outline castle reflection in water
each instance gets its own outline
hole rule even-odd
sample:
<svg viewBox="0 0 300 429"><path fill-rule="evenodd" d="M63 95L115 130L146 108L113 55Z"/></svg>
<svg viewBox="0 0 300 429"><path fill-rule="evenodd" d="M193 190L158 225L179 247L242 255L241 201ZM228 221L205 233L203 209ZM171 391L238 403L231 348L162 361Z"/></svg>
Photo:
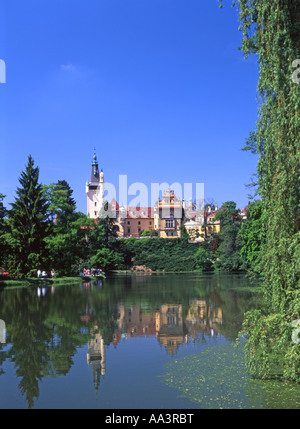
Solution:
<svg viewBox="0 0 300 429"><path fill-rule="evenodd" d="M188 338L195 339L200 333L212 336L219 334L218 325L222 323L222 312L221 308L216 308L208 307L206 301L195 299L190 302L190 306L187 314L184 319L183 314L182 305L178 304L167 304L161 305L160 310L153 313L149 313L139 306L131 307L126 307L123 305L119 305L119 310L116 330L113 337L113 343L116 347L121 338L129 338L135 336L155 335L159 342L166 350L169 354L173 355L181 344L188 341Z"/></svg>
<svg viewBox="0 0 300 429"><path fill-rule="evenodd" d="M209 337L216 337L220 336L219 326L222 324L222 309L213 305L209 305L206 301L199 299L190 300L188 311L184 318L182 304L167 304L161 305L159 311L151 312L141 306L131 306L119 305L115 331L111 342L116 349L121 340L127 339L135 337L155 336L160 344L170 355L174 355L179 347L183 344L189 341L204 341ZM100 382L100 378L105 374L106 368L106 354L104 341L100 333L97 325L95 325L91 333L93 338L88 342L87 363L91 366L95 388L98 389Z"/></svg>

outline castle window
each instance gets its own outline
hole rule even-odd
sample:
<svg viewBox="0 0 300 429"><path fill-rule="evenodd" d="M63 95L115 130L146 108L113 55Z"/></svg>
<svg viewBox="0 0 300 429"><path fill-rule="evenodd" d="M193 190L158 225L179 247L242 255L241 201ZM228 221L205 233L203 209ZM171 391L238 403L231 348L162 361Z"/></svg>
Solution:
<svg viewBox="0 0 300 429"><path fill-rule="evenodd" d="M94 215L97 216L97 211L94 211Z"/></svg>
<svg viewBox="0 0 300 429"><path fill-rule="evenodd" d="M130 228L128 228L127 231L128 234L130 234Z"/></svg>
<svg viewBox="0 0 300 429"><path fill-rule="evenodd" d="M138 225L142 224L140 223L142 222L138 221Z"/></svg>
<svg viewBox="0 0 300 429"><path fill-rule="evenodd" d="M130 225L130 221L127 221L127 224Z"/></svg>
<svg viewBox="0 0 300 429"><path fill-rule="evenodd" d="M149 221L149 225L152 225L152 221Z"/></svg>
<svg viewBox="0 0 300 429"><path fill-rule="evenodd" d="M97 202L94 203L95 207L97 206Z"/></svg>
<svg viewBox="0 0 300 429"><path fill-rule="evenodd" d="M166 220L165 222L166 228L173 228L174 226L173 220Z"/></svg>

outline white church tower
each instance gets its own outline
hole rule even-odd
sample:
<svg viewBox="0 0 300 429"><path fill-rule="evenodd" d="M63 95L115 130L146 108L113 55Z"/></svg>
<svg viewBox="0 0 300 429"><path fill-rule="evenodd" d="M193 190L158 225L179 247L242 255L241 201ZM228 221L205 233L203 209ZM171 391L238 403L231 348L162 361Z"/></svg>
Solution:
<svg viewBox="0 0 300 429"><path fill-rule="evenodd" d="M104 175L103 170L99 174L99 170L96 153L94 153L90 177L90 181L86 183L87 205L87 215L91 218L97 219L99 216L104 204Z"/></svg>

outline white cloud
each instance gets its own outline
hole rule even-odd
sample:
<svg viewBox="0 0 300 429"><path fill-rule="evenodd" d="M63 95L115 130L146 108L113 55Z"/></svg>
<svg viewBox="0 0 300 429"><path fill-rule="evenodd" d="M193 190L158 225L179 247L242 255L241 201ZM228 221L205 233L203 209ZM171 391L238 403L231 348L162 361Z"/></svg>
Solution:
<svg viewBox="0 0 300 429"><path fill-rule="evenodd" d="M68 63L70 64L61 64L60 68L62 69L60 70L72 72L76 71L76 66L72 65L74 64Z"/></svg>

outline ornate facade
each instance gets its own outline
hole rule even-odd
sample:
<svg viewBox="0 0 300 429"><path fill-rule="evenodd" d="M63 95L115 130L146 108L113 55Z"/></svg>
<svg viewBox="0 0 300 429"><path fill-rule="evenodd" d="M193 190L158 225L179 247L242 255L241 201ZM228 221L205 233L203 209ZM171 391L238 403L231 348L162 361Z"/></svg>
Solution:
<svg viewBox="0 0 300 429"><path fill-rule="evenodd" d="M181 237L181 228L184 224L188 233L192 236L191 232L197 231L197 239L199 239L199 228L201 228L202 220L201 210L196 211L191 203L188 207L183 199L183 202L177 198L173 190L168 189L157 202L153 207L120 207L117 201L114 198L109 204L110 215L113 217L116 231L119 237L140 237L141 233L146 230L151 234L159 236L163 238L174 238ZM100 217L101 212L104 208L104 191L105 187L103 171L99 172L99 168L96 154L94 154L90 176L90 181L86 182L87 206L87 215L91 218L96 219Z"/></svg>

